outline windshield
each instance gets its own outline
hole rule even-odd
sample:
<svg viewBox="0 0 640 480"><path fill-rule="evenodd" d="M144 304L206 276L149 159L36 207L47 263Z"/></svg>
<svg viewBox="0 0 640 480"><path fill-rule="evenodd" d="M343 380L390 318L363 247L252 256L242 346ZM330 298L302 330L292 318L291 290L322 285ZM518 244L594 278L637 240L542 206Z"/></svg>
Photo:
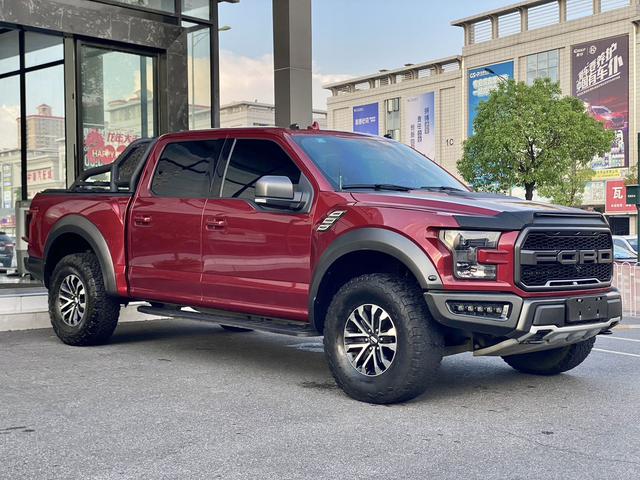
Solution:
<svg viewBox="0 0 640 480"><path fill-rule="evenodd" d="M430 188L439 189L469 190L451 175L427 158L409 147L397 142L377 137L344 137L324 135L293 135L294 140L320 169L337 190L340 187L376 185L401 186L410 189Z"/></svg>

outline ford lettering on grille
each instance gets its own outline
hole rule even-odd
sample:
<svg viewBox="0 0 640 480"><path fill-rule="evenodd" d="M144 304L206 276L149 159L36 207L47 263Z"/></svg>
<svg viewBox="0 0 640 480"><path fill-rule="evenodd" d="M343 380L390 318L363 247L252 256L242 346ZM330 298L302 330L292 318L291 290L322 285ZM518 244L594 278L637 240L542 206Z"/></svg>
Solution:
<svg viewBox="0 0 640 480"><path fill-rule="evenodd" d="M547 231L531 230L526 233L519 247L519 264L516 268L516 279L523 288L530 290L586 288L595 288L607 284L611 281L613 270L613 244L610 232L605 230L551 230Z"/></svg>
<svg viewBox="0 0 640 480"><path fill-rule="evenodd" d="M564 265L591 264L607 264L613 262L613 254L612 249L606 249L602 250L566 250L558 251L543 251L539 252L533 251L521 251L521 265L533 265L554 263L558 263Z"/></svg>

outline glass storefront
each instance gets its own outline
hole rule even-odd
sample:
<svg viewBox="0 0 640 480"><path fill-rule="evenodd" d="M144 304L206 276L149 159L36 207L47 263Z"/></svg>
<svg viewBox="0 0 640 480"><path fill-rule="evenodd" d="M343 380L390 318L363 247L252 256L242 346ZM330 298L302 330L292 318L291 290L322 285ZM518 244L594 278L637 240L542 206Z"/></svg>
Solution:
<svg viewBox="0 0 640 480"><path fill-rule="evenodd" d="M156 136L155 107L155 70L153 57L83 44L80 49L81 107L81 132L83 141L82 170L110 163L133 141L142 137Z"/></svg>
<svg viewBox="0 0 640 480"><path fill-rule="evenodd" d="M64 93L63 38L59 36L13 30L0 31L0 133L0 207L0 230L13 237L16 233L15 201L31 199L38 192L47 188L60 188L66 186Z"/></svg>
<svg viewBox="0 0 640 480"><path fill-rule="evenodd" d="M30 200L40 191L53 188L66 188L84 169L111 163L133 140L175 130L212 128L213 119L212 54L216 39L213 35L216 22L217 1L213 0L105 0L106 9L126 24L129 13L154 29L130 33L128 41L112 32L97 31L95 36L84 27L62 32L59 23L53 22L48 26L32 23L28 15L19 24L0 24L0 273L10 258L12 269L17 265L15 237L23 234L16 231L16 202ZM176 37L175 24L185 27L186 39ZM80 8L90 15L92 10L79 2L68 9ZM168 52L173 45L186 47L186 51ZM26 244L18 239L18 251L26 250ZM1 275L0 288L8 281Z"/></svg>

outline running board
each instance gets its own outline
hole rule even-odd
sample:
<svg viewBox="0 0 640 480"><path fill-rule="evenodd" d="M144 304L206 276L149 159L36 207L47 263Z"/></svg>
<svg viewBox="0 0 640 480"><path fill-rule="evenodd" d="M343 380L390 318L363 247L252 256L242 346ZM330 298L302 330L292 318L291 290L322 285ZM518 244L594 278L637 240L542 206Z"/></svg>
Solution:
<svg viewBox="0 0 640 480"><path fill-rule="evenodd" d="M138 307L138 312L164 317L180 318L224 325L255 330L272 333L303 337L321 336L311 325L307 323L283 320L269 319L261 317L243 316L226 316L222 314L212 314L173 308L154 307L144 305Z"/></svg>

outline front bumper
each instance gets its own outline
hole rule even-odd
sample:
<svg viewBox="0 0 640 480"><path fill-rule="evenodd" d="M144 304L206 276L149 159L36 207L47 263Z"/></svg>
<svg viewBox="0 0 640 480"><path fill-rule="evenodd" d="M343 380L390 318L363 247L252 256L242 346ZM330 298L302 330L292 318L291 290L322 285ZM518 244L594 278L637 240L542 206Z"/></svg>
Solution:
<svg viewBox="0 0 640 480"><path fill-rule="evenodd" d="M605 316L586 322L581 322L577 319L568 318L570 311L567 302L571 297L533 298L525 299L513 294L479 293L462 293L442 291L433 291L425 292L425 299L433 316L438 322L451 327L474 333L481 333L499 337L504 337L521 343L535 338L536 342L561 340L576 340L569 343L580 341L579 332L590 333L595 330L594 335L615 325L620 321L622 313L621 296L615 288L611 288L605 293L596 295L608 303ZM481 302L509 305L508 313L501 318L493 318L472 313L454 313L451 304ZM596 294L583 296L592 297Z"/></svg>

